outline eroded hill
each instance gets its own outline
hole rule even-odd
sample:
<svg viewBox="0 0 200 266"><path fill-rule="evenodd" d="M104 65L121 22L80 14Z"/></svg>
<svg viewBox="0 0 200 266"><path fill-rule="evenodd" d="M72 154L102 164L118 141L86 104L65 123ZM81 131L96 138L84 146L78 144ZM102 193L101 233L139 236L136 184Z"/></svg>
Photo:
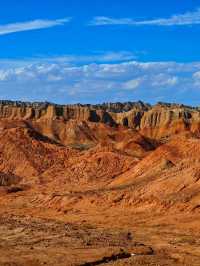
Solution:
<svg viewBox="0 0 200 266"><path fill-rule="evenodd" d="M164 265L199 265L200 257L199 249L200 171L200 141L199 137L200 121L200 109L181 105L159 103L153 106L140 102L135 103L92 105L74 105L62 106L45 103L29 103L0 101L0 237L1 246L0 265Z"/></svg>

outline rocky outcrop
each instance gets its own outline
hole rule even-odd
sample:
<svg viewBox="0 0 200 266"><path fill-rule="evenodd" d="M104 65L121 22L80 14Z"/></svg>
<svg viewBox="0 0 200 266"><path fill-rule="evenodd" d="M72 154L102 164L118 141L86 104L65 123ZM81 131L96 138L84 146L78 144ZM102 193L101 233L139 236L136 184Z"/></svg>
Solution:
<svg viewBox="0 0 200 266"><path fill-rule="evenodd" d="M50 131L60 131L54 133L59 135L59 132L63 130L63 125L70 120L94 122L96 123L100 122L112 126L122 125L128 127L138 130L144 135L150 138L157 139L166 138L174 134L184 131L190 131L197 134L200 134L200 110L197 108L176 104L159 103L154 106L140 102L114 103L106 103L99 105L83 105L79 104L71 105L60 105L52 104L47 102L41 103L18 102L6 101L0 101L0 119L23 120L31 121L33 124L42 125L42 128L45 128L42 133L46 132L48 136Z"/></svg>
<svg viewBox="0 0 200 266"><path fill-rule="evenodd" d="M180 107L178 106L174 107L156 106L147 112L145 112L141 120L140 127L140 131L145 135L151 138L157 139L167 137L171 135L185 131L190 131L198 134L200 118L200 114L199 110L195 109L189 109L185 107Z"/></svg>

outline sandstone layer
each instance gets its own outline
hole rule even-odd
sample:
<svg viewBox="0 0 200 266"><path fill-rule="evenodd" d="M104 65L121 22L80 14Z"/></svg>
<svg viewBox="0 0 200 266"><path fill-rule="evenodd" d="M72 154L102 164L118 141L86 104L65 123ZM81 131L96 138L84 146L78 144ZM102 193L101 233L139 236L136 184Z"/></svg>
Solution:
<svg viewBox="0 0 200 266"><path fill-rule="evenodd" d="M140 102L132 103L126 103L122 104L118 103L114 104L90 105L83 105L79 104L73 105L58 105L47 103L29 103L5 101L0 101L0 119L19 120L23 120L27 121L41 133L58 141L65 142L66 136L64 135L74 134L73 132L69 132L67 122L71 121L82 122L86 122L103 123L115 127L120 125L138 130L143 135L149 138L157 140L164 140L172 135L185 131L189 131L199 135L200 128L200 109L182 105L159 103L154 106Z"/></svg>

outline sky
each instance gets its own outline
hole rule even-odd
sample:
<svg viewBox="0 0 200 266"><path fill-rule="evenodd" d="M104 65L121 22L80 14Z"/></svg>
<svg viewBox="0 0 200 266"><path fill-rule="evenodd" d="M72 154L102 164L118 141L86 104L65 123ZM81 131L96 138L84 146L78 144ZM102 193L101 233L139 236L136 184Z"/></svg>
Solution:
<svg viewBox="0 0 200 266"><path fill-rule="evenodd" d="M170 0L166 1L150 0L47 0L40 1L29 0L9 0L1 2L0 15L0 99L31 101L48 101L61 104L74 103L95 103L125 101L136 101L140 100L154 104L159 101L182 103L200 107L200 0Z"/></svg>

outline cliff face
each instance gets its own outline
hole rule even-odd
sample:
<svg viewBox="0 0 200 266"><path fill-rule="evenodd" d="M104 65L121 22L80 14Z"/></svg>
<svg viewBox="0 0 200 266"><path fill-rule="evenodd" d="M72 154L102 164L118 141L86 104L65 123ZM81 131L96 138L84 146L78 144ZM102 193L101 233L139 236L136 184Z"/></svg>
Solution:
<svg viewBox="0 0 200 266"><path fill-rule="evenodd" d="M160 103L154 106L147 105L141 102L133 103L124 103L93 105L56 105L48 103L30 103L22 102L0 101L0 119L22 120L26 120L32 123L33 126L43 133L51 137L57 135L59 140L60 137L66 129L66 125L69 120L76 120L78 123L82 121L99 123L100 122L114 127L120 125L138 130L145 136L155 139L159 139L168 137L171 135L185 131L189 131L193 133L200 133L200 111L198 108L194 108L182 105L166 104Z"/></svg>
<svg viewBox="0 0 200 266"><path fill-rule="evenodd" d="M157 106L146 112L145 112L141 119L140 128L141 133L151 138L157 139L167 137L171 135L185 131L190 131L196 133L198 132L199 125L200 119L200 114L198 110L189 109L189 110L184 107L163 107Z"/></svg>

